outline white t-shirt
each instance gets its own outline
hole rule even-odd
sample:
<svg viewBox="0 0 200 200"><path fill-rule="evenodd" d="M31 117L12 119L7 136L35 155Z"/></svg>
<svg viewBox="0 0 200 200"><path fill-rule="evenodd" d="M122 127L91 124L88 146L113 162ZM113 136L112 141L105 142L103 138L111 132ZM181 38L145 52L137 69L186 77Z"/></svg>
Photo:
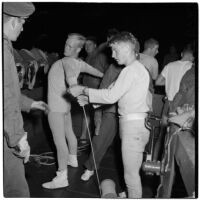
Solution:
<svg viewBox="0 0 200 200"><path fill-rule="evenodd" d="M168 100L172 101L177 92L178 92L181 80L183 76L186 72L187 71L192 67L192 62L188 61L174 61L176 62L172 62L166 65L161 73L161 74L165 79L165 88L166 94L168 98Z"/></svg>
<svg viewBox="0 0 200 200"><path fill-rule="evenodd" d="M157 80L156 79L158 75L158 64L157 60L153 57L142 53L140 53L140 57L139 61L149 70L150 74L151 75L153 80Z"/></svg>
<svg viewBox="0 0 200 200"><path fill-rule="evenodd" d="M103 89L99 90L95 89L89 89L89 98L91 103L95 103L112 104L118 101L118 111L119 115L124 116L135 113L143 113L149 111L148 100L148 95L149 83L150 79L148 71L145 68L140 62L136 60L131 65L127 66L123 69L122 70L112 88L108 89Z"/></svg>

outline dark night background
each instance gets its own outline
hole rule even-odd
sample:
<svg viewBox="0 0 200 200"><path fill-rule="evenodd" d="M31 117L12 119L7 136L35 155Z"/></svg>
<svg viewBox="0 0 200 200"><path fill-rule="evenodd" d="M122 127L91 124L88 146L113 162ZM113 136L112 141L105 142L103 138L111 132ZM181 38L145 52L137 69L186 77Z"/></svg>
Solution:
<svg viewBox="0 0 200 200"><path fill-rule="evenodd" d="M153 37L158 40L160 44L159 53L157 56L159 62L168 50L168 48L171 43L175 43L179 51L189 42L194 42L197 49L198 39L198 3L87 3L51 2L34 2L36 9L35 13L30 17L28 22L24 26L24 30L18 39L18 41L14 43L14 47L18 49L25 48L30 49L41 34L45 34L43 42L40 42L40 48L50 51L57 51L62 55L64 44L68 33L75 32L79 32L86 36L91 35L96 35L100 43L106 40L106 33L109 28L115 28L121 31L124 30L132 32L139 40L141 45L141 50L143 50L143 44L146 39Z"/></svg>

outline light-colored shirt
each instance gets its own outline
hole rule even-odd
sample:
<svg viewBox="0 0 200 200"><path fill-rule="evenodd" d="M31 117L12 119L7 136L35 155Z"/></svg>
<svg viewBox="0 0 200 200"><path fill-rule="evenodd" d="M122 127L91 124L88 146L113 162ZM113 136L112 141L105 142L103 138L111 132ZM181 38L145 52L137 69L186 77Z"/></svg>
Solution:
<svg viewBox="0 0 200 200"><path fill-rule="evenodd" d="M192 67L192 62L188 61L179 61L172 62L165 66L161 74L165 79L165 88L166 94L168 98L169 101L172 101L176 93L178 92L181 80L183 76L186 72L187 71Z"/></svg>
<svg viewBox="0 0 200 200"><path fill-rule="evenodd" d="M149 82L149 74L147 70L145 68L140 62L136 60L131 64L123 69L119 75L115 83L112 88L108 89L103 89L99 90L93 89L89 89L89 100L93 103L112 104L118 101L118 111L119 115L123 116L134 113L143 113L149 111L147 96L148 96Z"/></svg>
<svg viewBox="0 0 200 200"><path fill-rule="evenodd" d="M87 73L92 74L95 76L100 76L103 74L102 73L98 71L91 66L89 65L85 62L79 59L78 59L67 57L64 58L59 60L54 63L51 68L48 75L48 104L50 108L51 111L58 112L68 112L70 109L70 102L68 102L64 96L65 92L66 94L67 85L70 86L78 84L77 80L80 73Z"/></svg>
<svg viewBox="0 0 200 200"><path fill-rule="evenodd" d="M158 64L157 60L153 57L142 53L140 53L140 57L139 61L149 70L150 75L151 75L153 80L157 80L156 79L158 75Z"/></svg>

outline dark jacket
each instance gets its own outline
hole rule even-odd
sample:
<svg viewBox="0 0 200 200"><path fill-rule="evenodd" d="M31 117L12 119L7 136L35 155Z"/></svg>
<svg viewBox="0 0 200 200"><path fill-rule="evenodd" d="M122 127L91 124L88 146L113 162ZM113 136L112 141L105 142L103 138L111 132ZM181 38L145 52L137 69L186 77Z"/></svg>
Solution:
<svg viewBox="0 0 200 200"><path fill-rule="evenodd" d="M13 48L11 43L6 36L4 36L3 61L3 85L4 89L3 93L4 97L3 101L4 123L4 136L6 137L8 144L8 146L12 147L16 146L23 135L24 135L23 122L21 111L29 111L33 100L28 98L21 94L17 72L16 66L15 64L13 52Z"/></svg>
<svg viewBox="0 0 200 200"><path fill-rule="evenodd" d="M175 112L177 108L183 106L185 104L189 104L189 106L191 106L195 105L195 67L194 65L191 69L186 72L181 81L179 90L175 96L172 103L171 102L170 108L170 112Z"/></svg>

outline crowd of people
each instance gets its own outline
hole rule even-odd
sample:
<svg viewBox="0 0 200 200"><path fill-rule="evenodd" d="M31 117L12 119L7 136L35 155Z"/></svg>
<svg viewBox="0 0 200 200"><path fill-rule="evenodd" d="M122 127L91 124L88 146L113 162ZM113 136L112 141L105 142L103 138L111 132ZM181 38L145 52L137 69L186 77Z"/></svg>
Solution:
<svg viewBox="0 0 200 200"><path fill-rule="evenodd" d="M194 119L195 113L195 69L193 49L187 47L182 50L180 61L173 45L170 49L170 54L165 57L163 69L159 75L159 65L156 57L159 47L159 42L152 37L144 42L144 49L141 53L138 39L130 32L113 29L108 31L107 40L98 45L96 36L84 36L79 33L68 33L64 47L64 57L60 59L57 53L49 54L34 46L31 50L25 49L17 50L12 47L12 42L16 41L22 30L26 19L36 10L32 3L17 2L19 3L7 2L3 5L3 45L4 107L4 193L5 197L30 197L29 190L25 177L23 162L27 162L30 155L30 147L27 141L27 134L23 127L22 111L29 111L34 108L45 111L48 115L48 121L56 148L58 167L55 177L50 181L42 184L42 188L53 189L66 187L70 184L68 180L68 165L79 168L77 156L78 145L88 143L88 134L93 133L91 142L94 149L95 162L91 151L85 163L85 170L81 177L82 181L88 181L94 175L95 163L98 168L106 152L113 141L116 134L120 134L122 159L124 170L124 178L127 189L128 198L142 198L142 187L140 173L145 147L149 140L150 132L144 124L149 111L154 112L152 104L156 85L164 86L167 99L167 108L164 113L167 118L182 127L188 119ZM73 130L71 112L71 102L72 96L76 98L79 104L85 108L87 117L83 117L81 134L79 141ZM47 102L41 101L35 101L23 95L20 91L24 89L32 90L37 87L43 87L47 84ZM87 55L84 59L80 57L80 52L84 49ZM188 105L187 110L184 105Z"/></svg>

